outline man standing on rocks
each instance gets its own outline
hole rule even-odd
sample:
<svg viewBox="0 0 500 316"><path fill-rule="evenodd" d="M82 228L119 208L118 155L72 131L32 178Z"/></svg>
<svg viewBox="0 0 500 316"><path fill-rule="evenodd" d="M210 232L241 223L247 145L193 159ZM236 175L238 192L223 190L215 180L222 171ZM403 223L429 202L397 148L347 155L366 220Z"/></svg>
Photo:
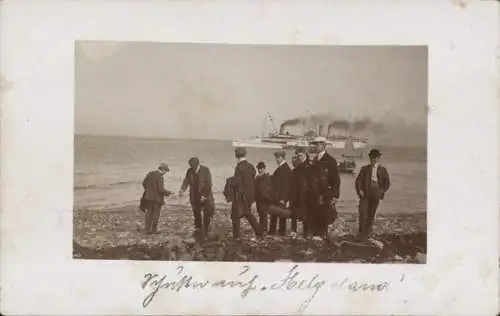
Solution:
<svg viewBox="0 0 500 316"><path fill-rule="evenodd" d="M262 237L263 233L257 221L257 220L251 212L251 207L254 202L255 196L255 180L256 172L254 167L246 158L247 152L245 147L237 147L235 150L235 156L238 161L235 170L234 175L231 180L232 190L232 204L231 215L233 231L233 238L237 240L240 238L240 219L245 217L254 231L258 238Z"/></svg>
<svg viewBox="0 0 500 316"><path fill-rule="evenodd" d="M259 216L259 223L265 235L268 230L268 206L272 203L273 199L273 195L272 178L266 170L266 166L264 162L259 162L257 165L257 175L255 181L255 197L257 209L257 212Z"/></svg>
<svg viewBox="0 0 500 316"><path fill-rule="evenodd" d="M292 210L292 217L291 222L293 236L297 234L297 221L299 220L303 222L304 237L307 237L306 222L307 198L307 155L305 147L300 147L295 150L295 155L292 159L293 168L291 173L290 194L290 206Z"/></svg>
<svg viewBox="0 0 500 316"><path fill-rule="evenodd" d="M147 234L156 234L161 209L164 204L164 196L170 196L173 192L169 191L164 188L164 179L163 177L165 173L169 172L169 166L165 163L161 163L157 169L148 173L143 181L144 192L141 201L141 207L145 212L145 229Z"/></svg>
<svg viewBox="0 0 500 316"><path fill-rule="evenodd" d="M273 187L274 195L274 203L275 203L283 207L289 207L289 201L291 174L291 170L286 160L286 153L283 151L279 151L274 154L278 166L274 172L272 176ZM271 215L270 224L269 235L276 235L276 228L278 220L278 215ZM279 218L279 227L278 229L279 235L284 236L286 233L286 218Z"/></svg>
<svg viewBox="0 0 500 316"><path fill-rule="evenodd" d="M197 157L192 157L188 162L189 166L178 195L182 196L189 186L189 195L194 217L195 233L195 237L201 238L207 234L208 235L211 218L213 216L215 207L214 204L214 199L212 191L212 180L211 173L208 167L201 165Z"/></svg>
<svg viewBox="0 0 500 316"><path fill-rule="evenodd" d="M336 207L336 203L339 197L340 191L340 176L336 159L326 152L327 139L324 137L316 137L311 143L316 147L317 153L318 170L320 179L319 204L322 219L318 228L319 232L318 233L322 238L327 238L328 226L332 224L336 220L337 214Z"/></svg>
<svg viewBox="0 0 500 316"><path fill-rule="evenodd" d="M380 201L384 198L385 194L390 189L390 179L387 169L379 164L379 160L381 156L381 152L377 149L373 149L369 152L370 164L362 167L356 179L356 191L360 200L359 205L359 223L358 240L363 241L367 240L371 234L374 217Z"/></svg>

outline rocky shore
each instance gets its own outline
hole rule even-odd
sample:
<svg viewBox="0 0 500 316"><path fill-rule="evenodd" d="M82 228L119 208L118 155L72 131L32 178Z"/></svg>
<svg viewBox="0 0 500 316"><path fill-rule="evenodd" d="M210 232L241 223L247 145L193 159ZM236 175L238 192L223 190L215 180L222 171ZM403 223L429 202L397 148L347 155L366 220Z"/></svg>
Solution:
<svg viewBox="0 0 500 316"><path fill-rule="evenodd" d="M74 224L73 257L81 259L178 260L210 261L311 262L396 263L426 263L426 213L402 214L378 214L374 226L374 243L357 243L354 239L357 228L357 217L355 213L341 212L330 233L330 242L321 242L292 237L267 237L262 240L251 240L252 232L246 221L242 220L243 239L237 243L231 240L231 225L228 208L218 207L212 223L212 231L206 241L198 242L192 237L193 223L191 208L184 206L169 206L162 211L159 226L159 233L155 235L147 235L143 234L144 220L143 213L133 206L112 210L94 211L81 209L74 211Z"/></svg>

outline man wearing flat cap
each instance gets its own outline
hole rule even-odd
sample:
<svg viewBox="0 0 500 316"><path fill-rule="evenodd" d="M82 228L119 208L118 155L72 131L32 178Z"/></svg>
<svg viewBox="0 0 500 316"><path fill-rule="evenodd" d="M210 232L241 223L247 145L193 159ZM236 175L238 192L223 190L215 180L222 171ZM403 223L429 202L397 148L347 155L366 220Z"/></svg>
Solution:
<svg viewBox="0 0 500 316"><path fill-rule="evenodd" d="M316 137L311 143L316 148L318 165L322 180L319 194L320 200L320 207L324 213L324 221L319 228L321 237L325 238L328 230L328 226L334 222L337 216L336 207L336 203L339 197L340 191L340 177L337 162L335 158L328 154L326 150L327 140L325 137Z"/></svg>
<svg viewBox="0 0 500 316"><path fill-rule="evenodd" d="M255 216L251 212L251 206L255 200L255 181L256 171L253 165L246 160L247 152L245 147L237 147L235 150L235 156L238 161L235 170L234 175L231 182L233 187L233 192L231 214L233 233L233 239L240 239L240 219L245 217L258 237L262 236L262 231Z"/></svg>
<svg viewBox="0 0 500 316"><path fill-rule="evenodd" d="M359 205L359 221L358 240L367 240L372 230L372 227L376 212L379 205L379 201L383 199L390 186L390 179L387 169L379 164L379 160L381 156L381 152L377 149L372 149L369 153L370 162L371 163L362 167L356 179L355 185L357 194L360 200Z"/></svg>
<svg viewBox="0 0 500 316"><path fill-rule="evenodd" d="M290 206L293 214L291 219L292 225L292 232L297 234L297 222L298 220L302 221L303 233L304 237L307 237L308 233L307 228L307 205L308 183L308 172L309 162L307 158L307 151L305 147L299 147L295 149L295 159L292 159L293 167L290 178Z"/></svg>
<svg viewBox="0 0 500 316"><path fill-rule="evenodd" d="M172 192L164 188L164 179L163 177L165 173L169 172L169 168L167 164L161 163L156 170L149 172L144 179L143 182L144 193L141 199L141 209L145 211L145 230L147 234L153 234L157 233L157 227L162 206L165 204L164 197L172 194Z"/></svg>
<svg viewBox="0 0 500 316"><path fill-rule="evenodd" d="M189 186L189 195L194 217L195 233L195 237L204 237L209 231L210 222L214 212L214 199L212 191L212 179L210 171L208 167L201 165L199 159L196 157L191 157L188 162L189 166L179 192L181 196L187 189Z"/></svg>
<svg viewBox="0 0 500 316"><path fill-rule="evenodd" d="M273 189L274 195L274 203L282 206L283 207L288 207L290 198L289 196L290 192L291 170L286 160L286 155L285 151L280 150L274 154L276 160L277 166L272 176ZM276 227L278 220L278 215L271 215L270 224L269 235L276 235ZM286 233L286 218L279 218L279 235L284 236Z"/></svg>

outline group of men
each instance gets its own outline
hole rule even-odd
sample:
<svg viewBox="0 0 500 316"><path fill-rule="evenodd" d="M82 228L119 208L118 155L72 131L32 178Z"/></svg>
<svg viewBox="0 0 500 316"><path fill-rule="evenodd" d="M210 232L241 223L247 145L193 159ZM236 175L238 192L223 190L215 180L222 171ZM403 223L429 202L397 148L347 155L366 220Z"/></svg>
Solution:
<svg viewBox="0 0 500 316"><path fill-rule="evenodd" d="M240 220L246 218L258 238L268 235L285 235L287 231L287 221L291 223L291 234L296 235L299 221L303 224L302 237L318 240L328 240L328 227L333 224L337 216L336 206L340 193L340 177L336 161L326 150L326 138L319 137L312 141L310 146L296 148L292 161L292 168L287 164L285 151L279 151L274 154L277 166L272 175L267 172L265 162L260 162L254 167L247 159L247 150L242 147L235 148L236 165L234 175L227 180L224 190L224 195L231 204L231 215L233 238L240 239ZM370 164L362 167L356 178L355 187L359 200L359 222L358 239L365 240L369 237L378 205L391 185L387 169L377 163L381 155L380 150L372 149L369 154ZM211 219L215 210L210 169L201 165L197 157L189 159L189 166L179 192L180 196L188 189L194 217L195 235L202 237L208 233ZM158 219L164 196L172 195L171 191L166 190L163 185L163 175L170 170L166 164L161 164L158 169L149 173L143 181L144 192L141 202L141 208L146 212L146 233L157 233ZM270 212L274 208L291 210L289 218L277 216L276 212ZM259 220L252 214L252 206L255 203Z"/></svg>
<svg viewBox="0 0 500 316"><path fill-rule="evenodd" d="M262 161L257 164L257 174L255 182L255 200L259 217L260 231L256 230L256 234L285 235L287 230L287 222L290 221L292 236L297 234L298 220L303 222L303 236L319 240L327 238L327 228L336 219L336 210L335 205L340 193L340 179L336 160L326 152L326 140L316 139L309 148L301 147L297 148L292 159L292 169L286 161L286 155L285 151L279 151L274 154L278 166L271 176L266 170L266 166ZM290 219L273 214L269 215L271 208L291 209Z"/></svg>

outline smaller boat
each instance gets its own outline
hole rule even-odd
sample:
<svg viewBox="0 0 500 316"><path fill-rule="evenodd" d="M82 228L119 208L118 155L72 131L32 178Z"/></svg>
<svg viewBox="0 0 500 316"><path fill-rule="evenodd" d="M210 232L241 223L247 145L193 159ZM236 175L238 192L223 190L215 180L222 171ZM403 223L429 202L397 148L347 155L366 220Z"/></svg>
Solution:
<svg viewBox="0 0 500 316"><path fill-rule="evenodd" d="M356 168L356 163L354 159L344 159L344 160L339 162L338 167L339 172L342 173L349 173L353 174Z"/></svg>
<svg viewBox="0 0 500 316"><path fill-rule="evenodd" d="M356 159L361 159L363 154L362 152L358 154L356 151L355 146L354 148L352 137L348 137L345 142L344 151L342 155L343 160L341 160L338 164L338 169L340 173L349 173L353 174L355 172L356 166Z"/></svg>

